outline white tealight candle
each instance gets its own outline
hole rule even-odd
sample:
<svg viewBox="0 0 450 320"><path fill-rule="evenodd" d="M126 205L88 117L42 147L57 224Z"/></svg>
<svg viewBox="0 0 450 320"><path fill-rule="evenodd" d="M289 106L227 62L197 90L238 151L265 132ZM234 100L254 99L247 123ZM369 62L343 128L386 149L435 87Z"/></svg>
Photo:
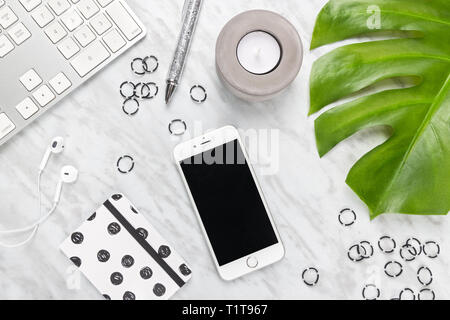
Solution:
<svg viewBox="0 0 450 320"><path fill-rule="evenodd" d="M277 67L281 58L281 48L277 40L269 33L262 31L255 31L249 33L242 38L239 43L237 49L237 57L242 67L249 72L255 74L260 75L269 73Z"/></svg>
<svg viewBox="0 0 450 320"><path fill-rule="evenodd" d="M303 57L303 50L301 40L297 31L291 23L279 14L265 10L249 10L234 17L225 25L220 33L216 43L216 70L219 77L227 89L240 98L254 102L264 101L272 98L279 94L293 82L299 73Z"/></svg>

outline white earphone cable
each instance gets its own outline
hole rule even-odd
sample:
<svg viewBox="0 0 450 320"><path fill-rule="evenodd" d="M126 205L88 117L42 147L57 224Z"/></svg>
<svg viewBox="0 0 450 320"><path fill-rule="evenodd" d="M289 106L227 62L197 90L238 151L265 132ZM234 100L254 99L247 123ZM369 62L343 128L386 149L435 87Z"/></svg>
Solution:
<svg viewBox="0 0 450 320"><path fill-rule="evenodd" d="M40 164L37 179L37 191L39 210L38 208L39 219L31 225L25 227L9 230L0 230L0 235L9 235L32 231L27 238L21 242L11 244L0 242L0 247L9 248L16 248L24 245L31 241L36 234L39 227L43 222L51 216L56 209L58 205L64 183L74 183L78 177L78 170L72 166L64 166L61 170L60 180L57 185L56 191L52 202L52 206L48 212L42 217L42 203L41 182L41 178L49 159L52 154L58 154L62 152L64 148L64 139L61 137L55 137L52 141L51 145L48 147Z"/></svg>
<svg viewBox="0 0 450 320"><path fill-rule="evenodd" d="M56 209L58 203L54 202L52 207L46 215L42 217L41 215L42 211L42 196L40 188L41 177L43 172L41 169L38 174L37 185L38 183L37 189L38 193L39 213L39 220L32 224L26 227L10 230L0 231L0 234L11 234L24 232L32 230L31 234L23 241L18 243L12 244L5 243L0 241L0 247L9 248L15 248L20 247L26 244L31 241L34 237L41 223L45 221Z"/></svg>
<svg viewBox="0 0 450 320"><path fill-rule="evenodd" d="M19 229L2 230L1 229L0 234L10 234L28 231L36 227L37 222L34 223L26 227L18 228ZM40 188L40 184L42 173L42 171L39 171L37 181L37 187L39 210L39 218L38 222L41 218L41 215L42 199Z"/></svg>
<svg viewBox="0 0 450 320"><path fill-rule="evenodd" d="M28 238L21 242L13 244L9 244L2 242L0 242L0 246L6 248L15 248L20 247L26 244L32 240L36 234L37 231L41 223L47 218L56 210L57 204L55 203L51 209L47 214L47 215L42 218L36 225L32 231Z"/></svg>

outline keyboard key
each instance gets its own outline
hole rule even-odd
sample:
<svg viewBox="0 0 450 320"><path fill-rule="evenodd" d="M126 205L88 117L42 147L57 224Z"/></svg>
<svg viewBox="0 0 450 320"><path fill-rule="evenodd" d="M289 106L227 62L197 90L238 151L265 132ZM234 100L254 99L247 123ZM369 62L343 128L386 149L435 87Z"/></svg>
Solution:
<svg viewBox="0 0 450 320"><path fill-rule="evenodd" d="M42 28L46 26L52 21L54 20L54 16L49 9L45 6L40 6L32 13L32 17L38 25Z"/></svg>
<svg viewBox="0 0 450 320"><path fill-rule="evenodd" d="M85 19L89 19L99 12L99 9L93 0L80 0L78 6L78 8Z"/></svg>
<svg viewBox="0 0 450 320"><path fill-rule="evenodd" d="M77 30L74 34L75 37L82 47L85 47L93 41L94 41L96 37L94 34L87 25L84 25L84 26Z"/></svg>
<svg viewBox="0 0 450 320"><path fill-rule="evenodd" d="M10 40L4 35L0 35L0 58L2 58L4 57L10 52L14 49L14 46Z"/></svg>
<svg viewBox="0 0 450 320"><path fill-rule="evenodd" d="M70 3L66 0L48 0L48 4L53 11L58 16L65 12L66 11L70 8Z"/></svg>
<svg viewBox="0 0 450 320"><path fill-rule="evenodd" d="M9 31L9 33L14 42L18 45L20 45L21 44L31 36L31 34L28 30L23 24L24 23L19 23L12 27Z"/></svg>
<svg viewBox="0 0 450 320"><path fill-rule="evenodd" d="M62 16L61 20L66 27L70 32L74 30L78 27L83 23L83 20L77 12L73 9L71 9L71 10Z"/></svg>
<svg viewBox="0 0 450 320"><path fill-rule="evenodd" d="M0 9L0 25L5 29L9 27L17 21L18 21L18 18L9 6L3 7L5 8Z"/></svg>
<svg viewBox="0 0 450 320"><path fill-rule="evenodd" d="M25 9L25 10L29 12L33 10L39 5L42 3L42 0L19 0Z"/></svg>
<svg viewBox="0 0 450 320"><path fill-rule="evenodd" d="M16 110L20 113L22 117L26 120L28 119L37 112L39 111L39 109L33 101L28 97L25 99L20 103L16 106Z"/></svg>
<svg viewBox="0 0 450 320"><path fill-rule="evenodd" d="M20 81L28 91L32 91L33 90L42 83L42 79L40 77L34 69L31 69L28 71L23 75L19 78Z"/></svg>
<svg viewBox="0 0 450 320"><path fill-rule="evenodd" d="M65 76L65 74L61 72L52 79L49 82L49 83L53 89L54 89L57 94L61 94L65 91L72 86L72 84L69 79Z"/></svg>
<svg viewBox="0 0 450 320"><path fill-rule="evenodd" d="M42 108L43 107L44 107L53 100L55 99L55 95L53 93L49 88L47 85L44 85L34 92L33 96Z"/></svg>
<svg viewBox="0 0 450 320"><path fill-rule="evenodd" d="M97 33L99 35L101 35L111 28L112 26L111 22L110 22L102 12L95 17L90 20L90 23L93 28Z"/></svg>
<svg viewBox="0 0 450 320"><path fill-rule="evenodd" d="M69 37L69 38L66 39L62 41L58 47L59 50L67 60L71 58L77 53L81 50L80 49L79 47L73 39Z"/></svg>
<svg viewBox="0 0 450 320"><path fill-rule="evenodd" d="M100 5L100 6L104 8L105 7L113 1L114 0L97 0Z"/></svg>
<svg viewBox="0 0 450 320"><path fill-rule="evenodd" d="M130 41L137 37L138 35L142 33L141 29L125 8L120 2L116 1L107 8L106 11L107 13L113 21L123 33L128 40Z"/></svg>
<svg viewBox="0 0 450 320"><path fill-rule="evenodd" d="M64 28L63 28L59 22L55 22L46 28L45 32L51 41L55 44L57 43L64 38L67 34L67 33Z"/></svg>
<svg viewBox="0 0 450 320"><path fill-rule="evenodd" d="M76 58L72 60L71 64L77 73L82 77L86 76L87 74L98 66L110 57L110 54L103 44L97 41L90 46L85 50L79 54Z"/></svg>
<svg viewBox="0 0 450 320"><path fill-rule="evenodd" d="M5 113L1 113L0 116L0 139L4 138L7 135L15 129L15 125L14 124L8 117Z"/></svg>
<svg viewBox="0 0 450 320"><path fill-rule="evenodd" d="M120 50L120 49L126 45L126 42L122 37L117 30L113 30L107 34L103 39L104 40L106 44L113 53L115 53Z"/></svg>

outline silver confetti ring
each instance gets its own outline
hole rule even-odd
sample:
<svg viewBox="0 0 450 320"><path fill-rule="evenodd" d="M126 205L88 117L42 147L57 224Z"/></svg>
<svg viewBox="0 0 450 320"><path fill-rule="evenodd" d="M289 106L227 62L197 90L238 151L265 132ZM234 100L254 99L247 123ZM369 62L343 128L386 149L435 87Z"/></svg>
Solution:
<svg viewBox="0 0 450 320"><path fill-rule="evenodd" d="M400 249L400 256L404 261L409 262L415 260L417 253L416 249L412 246L408 244L404 244ZM409 255L409 256L405 254L406 251Z"/></svg>
<svg viewBox="0 0 450 320"><path fill-rule="evenodd" d="M146 82L148 83L143 83L141 87L141 98L144 99L152 99L157 96L158 92L159 92L159 88L156 83L152 82ZM147 91L146 93L143 91ZM153 88L154 90L151 89Z"/></svg>
<svg viewBox="0 0 450 320"><path fill-rule="evenodd" d="M405 300L403 299L406 292L407 294L407 291L410 295L410 299L407 300L414 300L416 299L415 294L413 290L409 288L406 288L402 290L399 295L399 300Z"/></svg>
<svg viewBox="0 0 450 320"><path fill-rule="evenodd" d="M128 155L123 155L125 156L121 156L117 161L116 165L117 169L120 173L125 174L129 173L134 169L135 163L133 157L132 157ZM129 164L128 168L124 168L124 167L123 163L128 160Z"/></svg>
<svg viewBox="0 0 450 320"><path fill-rule="evenodd" d="M434 291L428 288L425 288L421 290L420 291L418 294L418 300L435 300L435 295ZM431 295L431 299L423 299L424 293L432 294Z"/></svg>
<svg viewBox="0 0 450 320"><path fill-rule="evenodd" d="M427 286L431 284L433 280L433 275L431 270L427 267L422 266L422 267L419 268L417 272L417 278L420 283L424 286ZM425 276L425 274L428 274L428 277ZM428 280L424 280L424 278L426 279Z"/></svg>
<svg viewBox="0 0 450 320"><path fill-rule="evenodd" d="M359 244L353 244L348 250L347 255L350 260L354 262L359 262L365 259L364 256L368 255L367 254L366 249ZM364 252L363 254L361 253Z"/></svg>
<svg viewBox="0 0 450 320"><path fill-rule="evenodd" d="M311 267L304 269L302 273L302 279L305 284L309 286L314 286L318 283L319 279L319 272L316 268L312 267Z"/></svg>
<svg viewBox="0 0 450 320"><path fill-rule="evenodd" d="M207 94L206 90L203 86L199 85L194 85L190 90L190 96L193 101L199 104L203 103L207 98ZM194 93L199 91L200 93L200 95L199 96Z"/></svg>
<svg viewBox="0 0 450 320"><path fill-rule="evenodd" d="M136 85L133 83L129 81L124 81L120 86L120 95L125 99L134 97L136 94Z"/></svg>
<svg viewBox="0 0 450 320"><path fill-rule="evenodd" d="M379 239L378 244L379 249L382 251L382 252L387 254L392 253L394 252L396 247L396 243L394 239L389 236L383 236ZM389 246L386 245L386 242L390 242L391 245ZM386 248L387 247L389 248Z"/></svg>
<svg viewBox="0 0 450 320"><path fill-rule="evenodd" d="M142 59L143 67L144 70L148 73L153 73L157 70L159 66L159 62L157 58L153 55L149 55L151 56L147 56ZM151 69L149 65L149 61L150 59L153 63L153 67Z"/></svg>
<svg viewBox="0 0 450 320"><path fill-rule="evenodd" d="M427 241L423 246L423 251L426 256L432 259L434 259L438 257L440 253L440 248L439 244L434 241ZM435 249L432 255L432 253L431 253L433 246Z"/></svg>
<svg viewBox="0 0 450 320"><path fill-rule="evenodd" d="M136 98L132 97L125 99L122 105L122 109L124 113L130 116L134 116L139 110L140 106L139 102ZM130 109L130 107L133 103L134 104L134 108L132 109Z"/></svg>
<svg viewBox="0 0 450 320"><path fill-rule="evenodd" d="M365 300L377 300L380 296L381 293L379 288L377 288L377 286L373 284L366 284L362 290L362 295ZM366 294L366 290L370 290L368 289L375 289L376 295L369 297Z"/></svg>
<svg viewBox="0 0 450 320"><path fill-rule="evenodd" d="M340 224L346 227L353 225L356 221L357 216L356 215L355 211L350 209L351 208L346 208L341 210L338 216L338 220ZM350 217L350 219L347 218Z"/></svg>
<svg viewBox="0 0 450 320"><path fill-rule="evenodd" d="M168 126L168 129L171 135L176 136L180 136L184 134L187 130L187 125L185 121L180 119L175 119L171 121Z"/></svg>
<svg viewBox="0 0 450 320"><path fill-rule="evenodd" d="M411 245L414 249L416 253L415 255L417 256L421 254L422 252L422 245L420 241L416 238L412 237L408 239L407 239L406 243L407 245Z"/></svg>
<svg viewBox="0 0 450 320"><path fill-rule="evenodd" d="M386 275L392 278L396 278L400 276L401 275L403 271L403 267L402 264L396 261L390 261L386 263L384 267L384 271ZM391 266L392 266L395 265L399 268L399 271L397 273L393 274L389 272Z"/></svg>
<svg viewBox="0 0 450 320"><path fill-rule="evenodd" d="M366 240L362 241L361 240L360 245L363 249L364 247L365 254L363 254L363 258L367 259L372 257L374 253L374 249L372 245L369 241L364 241Z"/></svg>
<svg viewBox="0 0 450 320"><path fill-rule="evenodd" d="M144 59L142 58L136 57L138 58L134 58L131 63L131 69L134 74L141 76L145 75L147 73L145 67L144 63Z"/></svg>

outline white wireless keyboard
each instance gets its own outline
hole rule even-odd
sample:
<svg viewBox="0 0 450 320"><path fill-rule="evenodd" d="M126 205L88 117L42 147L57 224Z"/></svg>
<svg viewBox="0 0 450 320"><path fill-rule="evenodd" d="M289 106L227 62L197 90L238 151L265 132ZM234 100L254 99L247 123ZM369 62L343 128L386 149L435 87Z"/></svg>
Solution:
<svg viewBox="0 0 450 320"><path fill-rule="evenodd" d="M0 146L54 105L61 99L104 67L145 36L147 30L123 0L0 0Z"/></svg>

